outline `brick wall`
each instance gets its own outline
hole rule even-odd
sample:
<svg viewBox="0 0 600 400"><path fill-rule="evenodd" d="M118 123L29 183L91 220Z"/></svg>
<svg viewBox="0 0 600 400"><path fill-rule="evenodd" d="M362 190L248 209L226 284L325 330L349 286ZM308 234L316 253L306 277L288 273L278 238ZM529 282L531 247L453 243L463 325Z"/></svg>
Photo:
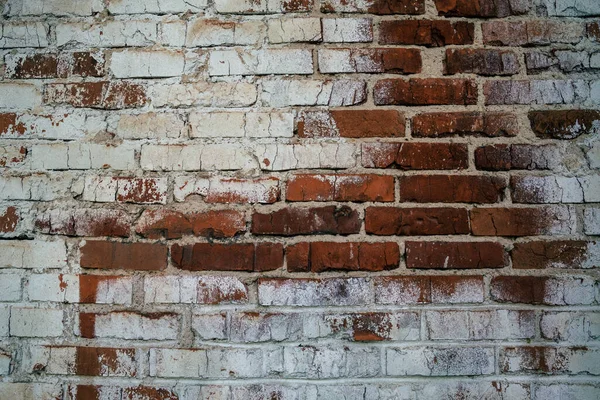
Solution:
<svg viewBox="0 0 600 400"><path fill-rule="evenodd" d="M600 1L589 0L2 0L0 110L0 399L122 400L147 399L351 399L599 399L600 387Z"/></svg>

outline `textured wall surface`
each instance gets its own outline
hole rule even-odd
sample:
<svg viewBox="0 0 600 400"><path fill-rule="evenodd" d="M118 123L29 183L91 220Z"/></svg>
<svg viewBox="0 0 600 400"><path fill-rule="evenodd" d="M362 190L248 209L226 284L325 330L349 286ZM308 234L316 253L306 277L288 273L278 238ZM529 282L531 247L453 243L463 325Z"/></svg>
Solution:
<svg viewBox="0 0 600 400"><path fill-rule="evenodd" d="M0 399L152 400L467 399L600 399L600 0L0 0Z"/></svg>

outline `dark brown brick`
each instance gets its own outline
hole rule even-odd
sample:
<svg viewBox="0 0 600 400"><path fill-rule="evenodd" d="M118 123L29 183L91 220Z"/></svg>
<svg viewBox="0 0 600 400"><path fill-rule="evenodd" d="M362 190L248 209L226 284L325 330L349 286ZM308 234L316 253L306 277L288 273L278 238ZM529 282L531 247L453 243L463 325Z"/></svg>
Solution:
<svg viewBox="0 0 600 400"><path fill-rule="evenodd" d="M440 170L463 169L468 168L468 149L465 144L443 143L402 143L381 142L377 143L366 143L362 145L362 165L367 168L393 168L409 170Z"/></svg>
<svg viewBox="0 0 600 400"><path fill-rule="evenodd" d="M573 139L578 137L583 134L591 134L595 126L600 125L600 111L592 110L546 110L542 111L531 111L528 114L532 129L536 136L545 139Z"/></svg>
<svg viewBox="0 0 600 400"><path fill-rule="evenodd" d="M406 258L407 268L424 269L473 269L502 268L508 265L508 257L503 247L500 243L492 242L406 242Z"/></svg>
<svg viewBox="0 0 600 400"><path fill-rule="evenodd" d="M478 147L475 151L475 162L477 169L484 170L498 171L507 170L544 170L553 169L559 160L558 152L556 147L552 145L542 145L538 146L534 145L516 144L510 145L502 144Z"/></svg>
<svg viewBox="0 0 600 400"><path fill-rule="evenodd" d="M345 137L349 138L382 137L404 137L405 133L405 119L404 114L394 110L332 110L328 111L312 111L304 112L298 122L298 137Z"/></svg>
<svg viewBox="0 0 600 400"><path fill-rule="evenodd" d="M480 203L494 203L502 200L504 191L506 187L506 181L503 177L480 176L454 175L414 175L400 177L400 201L419 202L443 202L447 203L451 202Z"/></svg>
<svg viewBox="0 0 600 400"><path fill-rule="evenodd" d="M387 21L381 21L379 28L380 29L379 44L406 45L417 45L431 47L437 47L451 45L466 45L473 44L474 32L474 24L469 22L463 21L452 22L441 20L391 20Z"/></svg>
<svg viewBox="0 0 600 400"><path fill-rule="evenodd" d="M85 268L108 269L121 269L142 270L146 271L155 270L162 270L166 268L167 264L167 246L159 243L126 243L103 241L86 241L84 245L80 248L81 255L80 262L81 267Z"/></svg>
<svg viewBox="0 0 600 400"><path fill-rule="evenodd" d="M467 136L502 137L506 136L510 137L518 134L519 129L517 120L514 114L499 112L457 112L449 113L433 113L417 115L412 120L412 137L430 137Z"/></svg>
<svg viewBox="0 0 600 400"><path fill-rule="evenodd" d="M347 206L328 206L317 208L285 208L281 210L265 214L257 212L254 213L252 219L252 233L259 235L274 235L289 236L311 234L338 234L345 235L359 232L361 223L359 219L357 211Z"/></svg>
<svg viewBox="0 0 600 400"><path fill-rule="evenodd" d="M486 76L507 76L514 75L519 73L520 65L517 54L511 51L490 49L467 49L460 48L456 49L446 49L445 69L444 74L449 75L464 73L468 73Z"/></svg>
<svg viewBox="0 0 600 400"><path fill-rule="evenodd" d="M403 208L381 207L368 207L365 211L365 228L367 233L378 235L438 235L469 234L469 228L468 213L466 209L454 208Z"/></svg>
<svg viewBox="0 0 600 400"><path fill-rule="evenodd" d="M376 105L405 105L409 106L428 105L473 105L477 103L477 86L474 81L465 79L417 78L408 80L398 79L386 79L377 81L374 87L374 101Z"/></svg>
<svg viewBox="0 0 600 400"><path fill-rule="evenodd" d="M588 265L588 246L592 245L595 246L597 242L590 242L578 240L554 240L550 241L535 241L516 243L511 253L513 268L518 269L537 269L560 268L578 269L589 267L599 267L597 262L592 265Z"/></svg>

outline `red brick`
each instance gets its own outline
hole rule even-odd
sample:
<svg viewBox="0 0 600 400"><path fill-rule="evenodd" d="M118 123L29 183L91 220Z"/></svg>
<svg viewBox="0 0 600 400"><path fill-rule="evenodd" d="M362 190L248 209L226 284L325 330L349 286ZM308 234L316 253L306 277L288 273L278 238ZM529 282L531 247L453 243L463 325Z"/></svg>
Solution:
<svg viewBox="0 0 600 400"><path fill-rule="evenodd" d="M468 213L466 209L454 208L403 208L381 207L368 207L365 211L365 229L368 234L383 235L441 235L466 234L470 233L469 226Z"/></svg>
<svg viewBox="0 0 600 400"><path fill-rule="evenodd" d="M379 44L404 45L417 45L431 47L437 47L451 45L464 45L473 44L474 32L474 24L469 22L463 21L452 22L441 20L390 20L386 21L381 21L379 27L380 31Z"/></svg>
<svg viewBox="0 0 600 400"><path fill-rule="evenodd" d="M498 144L479 147L475 151L475 162L477 169L484 170L500 171L505 170L520 170L525 169L529 170L538 169L542 170L547 169L552 169L556 163L558 155L556 147L549 145L542 145L538 146L534 145L516 144L511 145L505 144Z"/></svg>
<svg viewBox="0 0 600 400"><path fill-rule="evenodd" d="M513 15L519 15L526 14L529 10L529 1L515 0L435 0L435 4L439 14L448 17L482 17L486 18L493 17L497 17L501 18Z"/></svg>
<svg viewBox="0 0 600 400"><path fill-rule="evenodd" d="M16 207L8 206L0 215L0 233L10 233L15 232L17 226L20 220L20 216L19 212Z"/></svg>
<svg viewBox="0 0 600 400"><path fill-rule="evenodd" d="M375 137L403 137L405 134L405 121L404 114L394 110L332 110L328 111L310 111L303 113L300 121L298 121L298 137L345 137L352 138Z"/></svg>
<svg viewBox="0 0 600 400"><path fill-rule="evenodd" d="M516 243L511 253L513 269L537 269L560 268L566 268L575 269L584 268L584 264L588 258L588 245L597 243L578 240L555 240L551 241L535 241Z"/></svg>
<svg viewBox="0 0 600 400"><path fill-rule="evenodd" d="M260 243L256 244L248 243L233 243L229 244L205 243L197 243L192 245L180 245L176 244L171 247L171 258L176 267L184 270L201 271L206 270L229 271L265 271L277 269L283 267L283 248L281 244Z"/></svg>
<svg viewBox="0 0 600 400"><path fill-rule="evenodd" d="M400 251L397 243L356 243L313 242L309 244L303 243L290 246L287 251L288 263L288 272L301 272L350 271L380 271L398 268L400 259Z"/></svg>
<svg viewBox="0 0 600 400"><path fill-rule="evenodd" d="M17 113L0 113L0 135L11 134L15 133L19 136L24 135L28 130L26 126L21 122L17 123Z"/></svg>
<svg viewBox="0 0 600 400"><path fill-rule="evenodd" d="M134 377L138 369L129 367L130 364L137 365L136 349L114 348L77 347L76 350L75 373L80 376L121 376Z"/></svg>
<svg viewBox="0 0 600 400"><path fill-rule="evenodd" d="M463 73L467 73L485 76L506 76L518 74L520 66L517 54L511 51L490 49L468 49L458 48L456 49L447 49L446 54L444 74L451 75Z"/></svg>
<svg viewBox="0 0 600 400"><path fill-rule="evenodd" d="M294 175L288 181L286 199L288 201L351 201L362 202L366 201L381 202L387 202L394 201L394 176L370 175L315 175L304 174L302 175Z"/></svg>
<svg viewBox="0 0 600 400"><path fill-rule="evenodd" d="M545 304L544 300L545 296L547 277L525 276L499 276L492 278L490 289L492 297L494 301L515 303L536 304Z"/></svg>
<svg viewBox="0 0 600 400"><path fill-rule="evenodd" d="M44 212L38 215L35 224L36 229L40 232L47 234L51 234L71 236L98 236L129 237L130 233L131 219L127 213L119 210L99 209L69 209L63 210L55 209Z"/></svg>
<svg viewBox="0 0 600 400"><path fill-rule="evenodd" d="M519 129L515 114L500 112L455 112L451 113L435 113L421 114L412 118L412 137L430 137L432 138L454 136L477 136L494 137L517 136Z"/></svg>
<svg viewBox="0 0 600 400"><path fill-rule="evenodd" d="M164 209L146 209L137 221L136 232L142 236L153 239L164 237L168 239L180 238L184 236L193 234L197 236L221 238L228 237L232 237L246 230L245 216L242 212L230 210L216 210L204 212L186 214L174 210Z"/></svg>
<svg viewBox="0 0 600 400"><path fill-rule="evenodd" d="M527 236L545 234L551 234L555 232L568 234L570 231L570 220L566 210L562 208L548 207L541 207L533 208L530 207L526 208L475 208L470 211L471 227L473 235L486 236Z"/></svg>
<svg viewBox="0 0 600 400"><path fill-rule="evenodd" d="M422 79L417 78L409 80L395 79L386 79L377 81L374 87L374 101L376 105L405 105L409 106L428 105L473 105L477 104L477 85L474 81L465 79L452 79L430 78Z"/></svg>
<svg viewBox="0 0 600 400"><path fill-rule="evenodd" d="M494 203L503 200L506 183L503 177L481 176L453 175L413 175L400 177L400 201L417 202L437 202Z"/></svg>
<svg viewBox="0 0 600 400"><path fill-rule="evenodd" d="M345 235L359 232L361 223L359 219L357 211L347 206L335 207L337 206L328 206L317 208L286 208L266 214L255 212L252 217L252 233L259 235L276 235L289 236L309 234L338 234Z"/></svg>
<svg viewBox="0 0 600 400"><path fill-rule="evenodd" d="M393 168L409 170L440 170L463 169L468 168L468 148L466 144L450 143L401 143L382 142L378 143L366 143L362 145L362 165L367 168Z"/></svg>
<svg viewBox="0 0 600 400"><path fill-rule="evenodd" d="M121 269L142 270L146 271L155 270L162 270L166 268L167 264L167 245L156 243L126 243L102 241L86 241L84 245L80 248L81 255L80 262L81 267L86 268L109 269Z"/></svg>
<svg viewBox="0 0 600 400"><path fill-rule="evenodd" d="M145 92L145 88L139 84L127 81L109 82L88 82L61 84L47 84L44 96L44 102L47 104L65 104L81 108L95 108L112 110L117 109L141 107L146 104L148 100Z"/></svg>
<svg viewBox="0 0 600 400"><path fill-rule="evenodd" d="M104 58L101 53L79 52L72 53L50 54L20 54L7 57L7 69L6 73L7 77L18 79L42 78L66 78L74 76L89 77L99 77L104 76L105 72L104 63Z"/></svg>
<svg viewBox="0 0 600 400"><path fill-rule="evenodd" d="M116 198L118 202L124 202L148 204L157 203L165 203L167 194L166 191L166 187L162 187L160 178L112 178L118 180L119 184L118 190Z"/></svg>
<svg viewBox="0 0 600 400"><path fill-rule="evenodd" d="M594 131L594 126L600 124L600 111L592 110L545 110L541 111L532 111L528 113L529 120L533 131L537 137L545 139L573 139L578 137L583 134L590 134Z"/></svg>
<svg viewBox="0 0 600 400"><path fill-rule="evenodd" d="M423 14L425 10L424 0L375 0L367 2L360 0L325 0L321 5L321 11L326 13L329 12L365 12L379 15L402 14Z"/></svg>
<svg viewBox="0 0 600 400"><path fill-rule="evenodd" d="M500 243L490 242L406 242L406 258L407 268L426 269L468 269L491 268L501 268L507 266L507 255L503 247Z"/></svg>
<svg viewBox="0 0 600 400"><path fill-rule="evenodd" d="M59 65L59 69L58 72L60 77L67 77L72 75L86 77L101 77L105 75L105 65L104 56L98 53L84 52L75 52L70 55L71 62L64 66Z"/></svg>

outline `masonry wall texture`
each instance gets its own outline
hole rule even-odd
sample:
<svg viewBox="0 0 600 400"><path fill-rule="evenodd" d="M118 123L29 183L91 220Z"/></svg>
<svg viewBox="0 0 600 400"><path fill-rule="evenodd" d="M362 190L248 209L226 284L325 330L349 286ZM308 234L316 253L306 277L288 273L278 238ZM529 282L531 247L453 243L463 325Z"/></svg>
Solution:
<svg viewBox="0 0 600 400"><path fill-rule="evenodd" d="M5 400L191 400L430 399L591 400L600 398L600 0L0 0L0 399Z"/></svg>

